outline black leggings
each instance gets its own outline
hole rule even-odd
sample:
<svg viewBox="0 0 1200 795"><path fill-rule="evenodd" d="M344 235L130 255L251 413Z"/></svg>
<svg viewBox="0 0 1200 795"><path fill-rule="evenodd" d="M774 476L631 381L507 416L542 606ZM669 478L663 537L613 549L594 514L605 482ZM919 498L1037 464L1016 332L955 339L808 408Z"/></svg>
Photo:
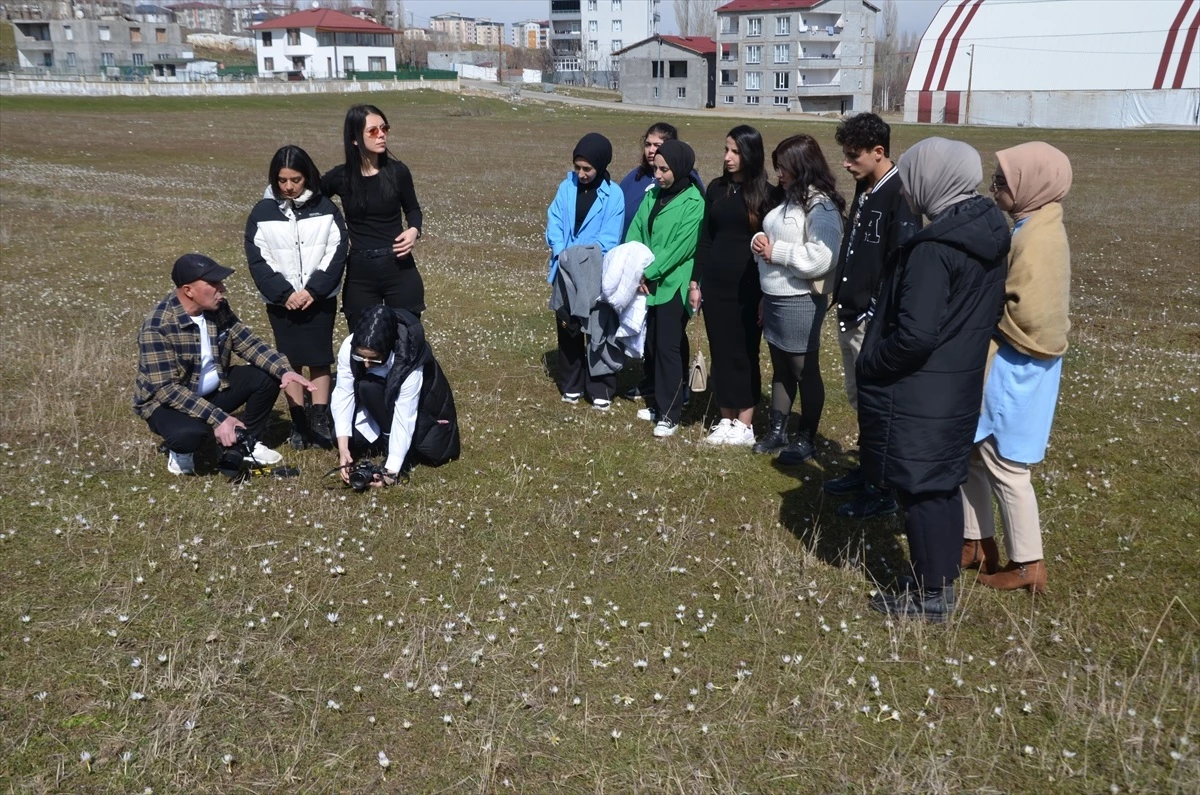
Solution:
<svg viewBox="0 0 1200 795"><path fill-rule="evenodd" d="M771 409L785 415L790 414L798 388L800 395L801 414L799 431L811 437L815 435L823 410L825 399L825 389L819 366L819 348L804 354L795 354L784 351L768 342L773 368Z"/></svg>

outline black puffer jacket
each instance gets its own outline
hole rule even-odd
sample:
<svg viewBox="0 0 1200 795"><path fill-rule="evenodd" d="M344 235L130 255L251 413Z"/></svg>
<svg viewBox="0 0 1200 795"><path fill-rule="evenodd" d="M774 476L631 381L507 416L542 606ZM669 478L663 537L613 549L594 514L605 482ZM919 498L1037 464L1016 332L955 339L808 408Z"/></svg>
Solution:
<svg viewBox="0 0 1200 795"><path fill-rule="evenodd" d="M422 368L423 380L415 428L406 466L411 462L436 467L460 457L460 442L456 410L451 388L426 339L422 324L414 314L404 309L394 308L399 329L394 362L387 375L385 398L390 412L394 407L404 381L416 368Z"/></svg>
<svg viewBox="0 0 1200 795"><path fill-rule="evenodd" d="M987 350L1002 307L1010 234L1003 214L990 199L979 196L950 207L906 243L883 275L876 315L869 324L857 365L861 460L868 481L914 493L949 491L964 483L981 406Z"/></svg>

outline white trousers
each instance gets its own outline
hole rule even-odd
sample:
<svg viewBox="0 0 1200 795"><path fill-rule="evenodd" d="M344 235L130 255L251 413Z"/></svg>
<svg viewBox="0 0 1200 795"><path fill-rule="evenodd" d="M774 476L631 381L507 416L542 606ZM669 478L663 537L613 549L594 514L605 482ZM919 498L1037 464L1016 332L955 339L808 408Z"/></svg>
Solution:
<svg viewBox="0 0 1200 795"><path fill-rule="evenodd" d="M992 503L993 494L998 504L1004 528L1004 545L1009 562L1028 563L1044 559L1037 499L1032 484L1029 466L1002 458L997 451L993 436L975 446L971 458L967 482L962 486L965 540L977 540L994 537L996 531Z"/></svg>

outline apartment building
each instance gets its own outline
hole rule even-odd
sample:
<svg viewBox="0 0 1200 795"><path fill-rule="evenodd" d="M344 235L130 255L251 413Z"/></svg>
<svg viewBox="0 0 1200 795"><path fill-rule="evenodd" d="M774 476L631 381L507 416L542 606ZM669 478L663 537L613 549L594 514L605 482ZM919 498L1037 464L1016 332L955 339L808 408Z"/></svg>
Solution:
<svg viewBox="0 0 1200 795"><path fill-rule="evenodd" d="M492 21L487 19L477 19L474 23L474 29L475 43L488 48L499 48L504 42L504 35L505 23Z"/></svg>
<svg viewBox="0 0 1200 795"><path fill-rule="evenodd" d="M734 0L718 8L717 61L717 106L767 106L783 111L855 113L872 109L876 15L879 9L864 0Z"/></svg>
<svg viewBox="0 0 1200 795"><path fill-rule="evenodd" d="M175 77L194 57L190 46L184 42L180 25L172 23L144 23L118 17L110 19L14 20L13 25L18 71L36 71L40 73L98 75L114 78L137 75L150 75L167 78Z"/></svg>
<svg viewBox="0 0 1200 795"><path fill-rule="evenodd" d="M217 3L203 2L184 2L170 5L169 8L174 12L177 23L193 31L210 31L216 33L223 33L229 30L229 11L222 5Z"/></svg>
<svg viewBox="0 0 1200 795"><path fill-rule="evenodd" d="M443 34L448 42L454 42L466 44L476 44L476 22L475 18L462 15L456 12L450 12L430 17L430 26L433 32Z"/></svg>
<svg viewBox="0 0 1200 795"><path fill-rule="evenodd" d="M550 0L550 43L558 82L608 85L613 88L619 88L619 57L614 54L630 45L655 35L660 17L660 0Z"/></svg>
<svg viewBox="0 0 1200 795"><path fill-rule="evenodd" d="M549 49L550 23L544 20L525 20L520 22L513 23L511 27L511 47L527 49Z"/></svg>

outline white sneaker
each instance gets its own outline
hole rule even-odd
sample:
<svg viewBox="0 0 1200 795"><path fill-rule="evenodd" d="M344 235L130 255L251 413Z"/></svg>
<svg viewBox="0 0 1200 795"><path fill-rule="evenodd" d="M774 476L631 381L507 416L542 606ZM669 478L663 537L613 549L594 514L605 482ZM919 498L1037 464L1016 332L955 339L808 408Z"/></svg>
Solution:
<svg viewBox="0 0 1200 795"><path fill-rule="evenodd" d="M717 424L713 426L710 433L705 439L705 443L715 446L725 444L728 436L732 428L732 421L728 419L721 419Z"/></svg>
<svg viewBox="0 0 1200 795"><path fill-rule="evenodd" d="M251 455L245 458L246 462L268 466L278 464L283 460L283 456L278 452L265 446L260 442L256 442Z"/></svg>
<svg viewBox="0 0 1200 795"><path fill-rule="evenodd" d="M645 407L638 410L637 417L640 420L654 422L658 422L658 413L656 409Z"/></svg>
<svg viewBox="0 0 1200 795"><path fill-rule="evenodd" d="M169 451L167 468L170 473L176 475L195 475L194 453L178 453L174 451Z"/></svg>
<svg viewBox="0 0 1200 795"><path fill-rule="evenodd" d="M610 410L612 404L611 400L597 398L592 401L592 407L596 410L606 412Z"/></svg>
<svg viewBox="0 0 1200 795"><path fill-rule="evenodd" d="M752 428L735 419L732 422L729 430L722 442L723 444L733 446L753 446L755 442L754 432Z"/></svg>
<svg viewBox="0 0 1200 795"><path fill-rule="evenodd" d="M653 429L653 435L658 438L664 438L674 435L678 429L678 424L665 419L658 422Z"/></svg>
<svg viewBox="0 0 1200 795"><path fill-rule="evenodd" d="M563 393L561 397L562 402L570 404L577 404L581 397L581 393Z"/></svg>

